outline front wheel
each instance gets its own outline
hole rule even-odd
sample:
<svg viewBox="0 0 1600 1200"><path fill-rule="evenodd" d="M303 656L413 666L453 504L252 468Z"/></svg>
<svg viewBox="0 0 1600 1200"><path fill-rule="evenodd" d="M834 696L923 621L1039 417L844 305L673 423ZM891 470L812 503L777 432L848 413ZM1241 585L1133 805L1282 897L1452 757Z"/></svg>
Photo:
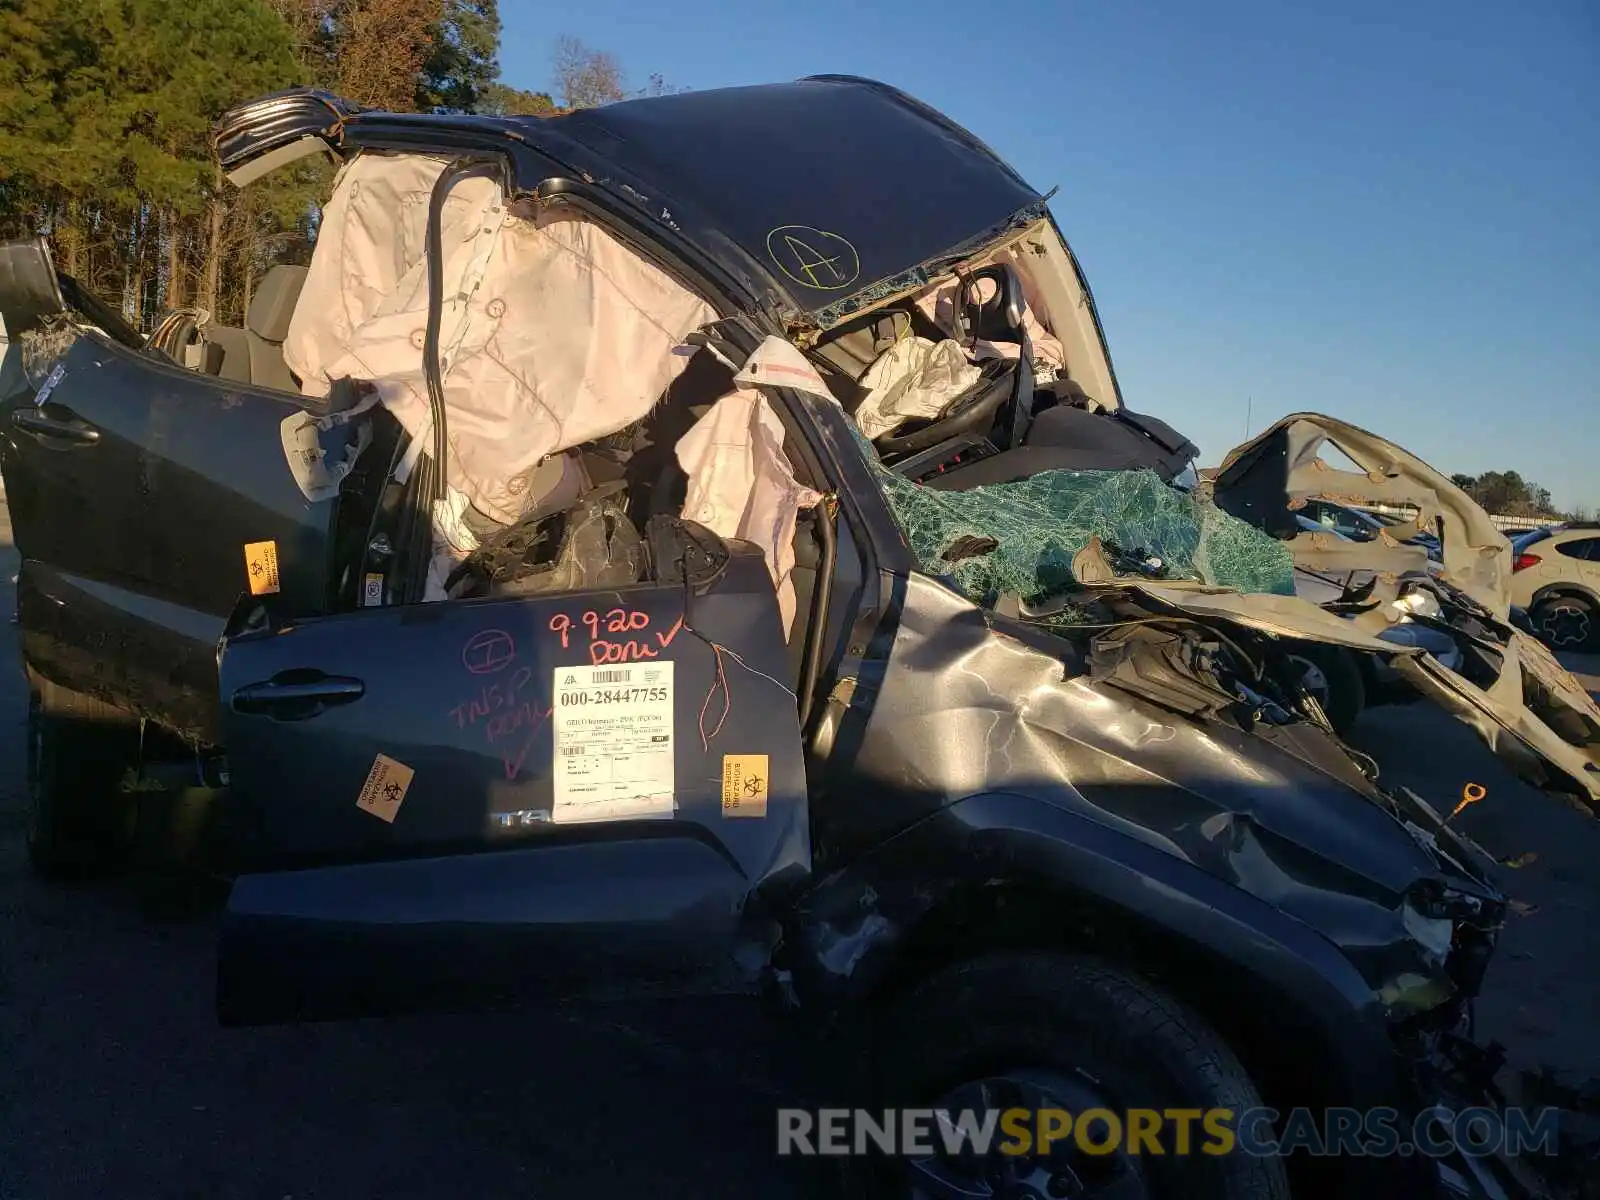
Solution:
<svg viewBox="0 0 1600 1200"><path fill-rule="evenodd" d="M1019 1154L992 1147L987 1155L945 1152L936 1130L933 1155L898 1157L883 1163L877 1194L908 1199L954 1197L1036 1200L1057 1196L1107 1200L1284 1200L1290 1195L1282 1161L1275 1158L1202 1152L1205 1144L1220 1145L1197 1118L1190 1127L1187 1154L1170 1120L1153 1131L1164 1152L1129 1145L1135 1110L1145 1110L1144 1125L1171 1110L1231 1110L1234 1117L1263 1103L1235 1054L1196 1012L1131 973L1091 958L1020 953L991 956L949 967L922 984L892 1011L879 1039L880 1088L886 1105L946 1109L957 1126L968 1109L980 1123L986 1110L1079 1115L1093 1108L1116 1117L1122 1132L1099 1116L1090 1122L1081 1141L1072 1128L1045 1151ZM1019 1122L1013 1112L1010 1128L1038 1131L1061 1117L1036 1115Z"/></svg>
<svg viewBox="0 0 1600 1200"><path fill-rule="evenodd" d="M35 676L30 689L26 756L28 813L26 841L31 866L40 874L52 878L72 877L113 866L126 851L131 837L133 804L120 785L126 769L136 760L139 729L135 718L124 711Z"/></svg>
<svg viewBox="0 0 1600 1200"><path fill-rule="evenodd" d="M1334 731L1342 737L1348 733L1367 704L1366 690L1360 669L1355 660L1353 652L1340 646L1299 644L1287 650L1289 657L1301 671L1305 688L1318 702Z"/></svg>

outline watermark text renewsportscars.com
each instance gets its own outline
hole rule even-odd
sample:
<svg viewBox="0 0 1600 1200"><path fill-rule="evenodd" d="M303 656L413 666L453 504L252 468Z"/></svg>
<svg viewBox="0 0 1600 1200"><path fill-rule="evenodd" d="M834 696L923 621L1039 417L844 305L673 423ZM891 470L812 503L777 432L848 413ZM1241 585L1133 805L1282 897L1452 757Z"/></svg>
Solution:
<svg viewBox="0 0 1600 1200"><path fill-rule="evenodd" d="M1412 1116L1393 1108L1309 1110L1199 1108L1089 1109L1076 1113L1061 1109L805 1109L778 1109L778 1154L788 1156L887 1154L914 1157L967 1154L1042 1155L1070 1147L1089 1155L1288 1155L1381 1157L1418 1154L1426 1157L1556 1154L1559 1113L1554 1109L1531 1110L1478 1107L1455 1110L1436 1105Z"/></svg>

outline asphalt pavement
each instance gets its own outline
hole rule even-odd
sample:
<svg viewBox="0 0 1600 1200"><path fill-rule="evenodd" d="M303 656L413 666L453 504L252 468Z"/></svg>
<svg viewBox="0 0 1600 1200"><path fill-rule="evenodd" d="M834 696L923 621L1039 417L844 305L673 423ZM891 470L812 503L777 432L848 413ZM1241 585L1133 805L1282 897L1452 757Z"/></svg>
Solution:
<svg viewBox="0 0 1600 1200"><path fill-rule="evenodd" d="M249 1030L221 1030L211 1014L215 914L154 917L122 881L52 887L30 877L23 848L23 691L13 638L0 636L0 1200L418 1198L458 1196L591 1200L613 1197L798 1197L827 1192L814 1175L775 1158L775 1106L808 1101L802 1053L737 1007L417 1018ZM1600 1077L1600 868L1600 824L1514 781L1466 730L1423 704L1366 713L1354 738L1393 777L1439 803L1451 803L1469 781L1489 791L1457 820L1498 857L1519 862L1501 880L1518 902L1479 1008L1479 1033L1508 1045L1513 1075L1546 1069L1568 1088ZM16 562L7 521L0 528L0 612L11 613ZM1600 677L1600 660L1570 664Z"/></svg>

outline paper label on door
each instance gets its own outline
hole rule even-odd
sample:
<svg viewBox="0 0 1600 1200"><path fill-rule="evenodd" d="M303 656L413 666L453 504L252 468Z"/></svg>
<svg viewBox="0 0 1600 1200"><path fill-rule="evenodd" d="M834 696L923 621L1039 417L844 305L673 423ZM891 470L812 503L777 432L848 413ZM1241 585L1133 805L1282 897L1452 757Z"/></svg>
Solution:
<svg viewBox="0 0 1600 1200"><path fill-rule="evenodd" d="M765 817L767 813L767 801L769 785L769 763L767 754L755 755L724 755L723 760L722 785L722 812L725 817Z"/></svg>
<svg viewBox="0 0 1600 1200"><path fill-rule="evenodd" d="M254 595L274 594L280 591L278 560L275 541L266 541L246 544L244 550L250 593Z"/></svg>
<svg viewBox="0 0 1600 1200"><path fill-rule="evenodd" d="M379 607L383 605L383 594L384 576L380 573L369 573L364 576L362 607Z"/></svg>
<svg viewBox="0 0 1600 1200"><path fill-rule="evenodd" d="M618 666L558 666L553 673L552 702L554 754L552 822L563 823L673 817L675 809L673 662L662 661Z"/></svg>
<svg viewBox="0 0 1600 1200"><path fill-rule="evenodd" d="M380 753L376 758L358 797L357 807L389 823L395 821L414 775L413 769Z"/></svg>

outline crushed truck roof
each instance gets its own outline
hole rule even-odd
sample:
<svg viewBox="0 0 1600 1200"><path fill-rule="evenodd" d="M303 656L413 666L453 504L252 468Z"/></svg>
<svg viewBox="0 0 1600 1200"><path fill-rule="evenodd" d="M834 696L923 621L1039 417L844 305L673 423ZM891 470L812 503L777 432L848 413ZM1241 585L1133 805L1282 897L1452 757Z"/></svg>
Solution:
<svg viewBox="0 0 1600 1200"><path fill-rule="evenodd" d="M508 136L639 206L729 270L779 310L826 328L901 282L917 283L919 267L1044 215L1044 198L974 135L905 93L869 79L831 75L780 84L723 88L607 105L552 117L429 116L371 111L326 93L300 89L249 102L224 115L216 130L219 159L228 171L260 154L264 142L283 144L313 131L340 150L370 145L383 134L444 126L500 141Z"/></svg>

